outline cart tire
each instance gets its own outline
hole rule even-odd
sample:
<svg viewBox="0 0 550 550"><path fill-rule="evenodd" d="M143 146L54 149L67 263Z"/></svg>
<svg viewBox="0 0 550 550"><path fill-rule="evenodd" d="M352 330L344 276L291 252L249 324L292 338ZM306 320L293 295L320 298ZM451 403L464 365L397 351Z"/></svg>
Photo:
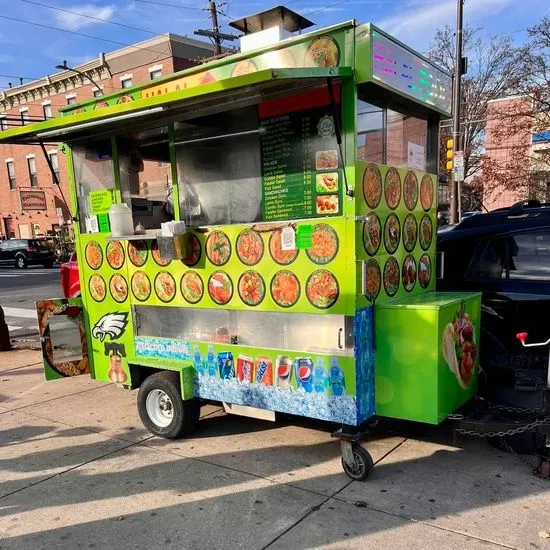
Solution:
<svg viewBox="0 0 550 550"><path fill-rule="evenodd" d="M200 411L200 405L199 400L195 398L183 401L181 397L180 384L180 376L178 372L168 371L164 371L153 374L144 380L139 389L137 402L139 415L144 426L147 430L155 435L168 439L176 439L193 431L199 419Z"/></svg>
<svg viewBox="0 0 550 550"><path fill-rule="evenodd" d="M354 464L347 464L342 456L342 465L345 473L352 479L358 481L365 480L373 469L374 465L372 458L369 452L360 445L356 443L352 443L352 449L354 460Z"/></svg>

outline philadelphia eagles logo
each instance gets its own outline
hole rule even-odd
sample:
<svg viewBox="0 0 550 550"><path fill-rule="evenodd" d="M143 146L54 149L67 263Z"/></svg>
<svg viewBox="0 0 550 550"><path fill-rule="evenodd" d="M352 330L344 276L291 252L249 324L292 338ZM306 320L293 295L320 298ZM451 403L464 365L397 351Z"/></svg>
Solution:
<svg viewBox="0 0 550 550"><path fill-rule="evenodd" d="M128 323L128 313L115 312L113 313L109 313L103 316L94 326L92 330L92 336L97 339L103 342L106 336L109 335L111 340L115 340L122 336Z"/></svg>

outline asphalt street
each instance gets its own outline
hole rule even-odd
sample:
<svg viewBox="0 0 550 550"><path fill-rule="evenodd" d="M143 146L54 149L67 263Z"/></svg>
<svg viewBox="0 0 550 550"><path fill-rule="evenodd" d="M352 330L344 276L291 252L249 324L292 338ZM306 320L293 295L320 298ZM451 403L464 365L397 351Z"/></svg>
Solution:
<svg viewBox="0 0 550 550"><path fill-rule="evenodd" d="M62 297L59 266L49 269L38 266L20 270L10 267L0 268L0 305L4 311L12 340L25 339L38 340L38 334L35 307L35 302L44 299Z"/></svg>

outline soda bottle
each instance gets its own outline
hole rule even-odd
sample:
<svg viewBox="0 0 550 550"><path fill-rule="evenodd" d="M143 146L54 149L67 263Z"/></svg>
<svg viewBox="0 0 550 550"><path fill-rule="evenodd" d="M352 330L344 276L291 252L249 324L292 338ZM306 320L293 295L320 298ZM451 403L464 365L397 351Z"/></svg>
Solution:
<svg viewBox="0 0 550 550"><path fill-rule="evenodd" d="M323 358L318 358L316 365L313 370L313 389L315 393L324 393L326 389L326 370L324 364Z"/></svg>
<svg viewBox="0 0 550 550"><path fill-rule="evenodd" d="M208 349L207 358L208 375L211 376L216 376L217 366L216 358L214 352L213 345L209 345Z"/></svg>
<svg viewBox="0 0 550 550"><path fill-rule="evenodd" d="M194 360L193 362L195 370L197 374L204 374L204 366L201 354L199 349L197 345L195 345L194 348Z"/></svg>
<svg viewBox="0 0 550 550"><path fill-rule="evenodd" d="M345 391L345 376L343 371L338 362L337 357L332 357L331 362L329 380L330 385L333 396L340 396L344 395Z"/></svg>

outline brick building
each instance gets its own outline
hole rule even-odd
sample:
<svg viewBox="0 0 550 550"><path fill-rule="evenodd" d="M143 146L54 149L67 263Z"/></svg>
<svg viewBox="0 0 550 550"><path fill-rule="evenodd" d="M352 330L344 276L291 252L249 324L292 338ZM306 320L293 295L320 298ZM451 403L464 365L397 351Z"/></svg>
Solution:
<svg viewBox="0 0 550 550"><path fill-rule="evenodd" d="M54 117L61 107L105 94L185 69L212 55L214 49L209 44L172 34L166 34L105 54L100 54L98 58L76 67L86 78L72 71L59 72L19 86L6 89L0 93L0 131L18 125ZM24 238L45 235L71 219L69 208L70 199L65 167L65 153L54 143L49 143L44 145L47 154L60 182L60 188L55 185L48 163L40 146L0 145L0 238ZM88 78L95 82L95 87Z"/></svg>

